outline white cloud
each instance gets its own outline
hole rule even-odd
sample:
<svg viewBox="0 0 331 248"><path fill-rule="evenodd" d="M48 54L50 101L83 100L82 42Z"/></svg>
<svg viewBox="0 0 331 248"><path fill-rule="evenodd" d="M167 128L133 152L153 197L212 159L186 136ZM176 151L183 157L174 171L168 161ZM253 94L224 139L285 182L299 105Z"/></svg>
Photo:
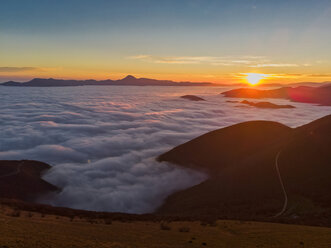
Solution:
<svg viewBox="0 0 331 248"><path fill-rule="evenodd" d="M214 66L243 66L256 68L271 67L298 67L303 66L305 67L313 65L309 63L302 64L290 63L277 63L273 62L265 56L224 56L220 57L212 56L157 56L145 54L146 55L141 55L131 56L127 58L132 59L139 60L152 63L165 64L208 64Z"/></svg>
<svg viewBox="0 0 331 248"><path fill-rule="evenodd" d="M37 71L41 72L54 71L59 69L61 68L55 67L20 67L12 66L8 66L6 67L0 67L0 73L16 73L20 72Z"/></svg>
<svg viewBox="0 0 331 248"><path fill-rule="evenodd" d="M323 107L306 104L290 103L298 107L290 110L260 110L248 107L236 107L236 104L226 102L227 99L219 95L226 88L208 87L101 87L29 88L2 87L0 93L0 128L0 159L32 159L39 160L52 164L53 168L45 175L45 179L61 187L64 191L47 201L56 205L93 210L114 211L141 213L153 211L171 193L198 183L205 178L205 175L168 164L155 162L155 157L171 148L206 132L246 120L264 119L278 121L291 126L297 126L330 113L330 107ZM207 102L193 102L178 98L186 94L196 94L205 98ZM271 100L284 104L287 100Z"/></svg>
<svg viewBox="0 0 331 248"><path fill-rule="evenodd" d="M138 55L134 56L127 57L130 59L142 60L143 61L162 64L208 64L216 66L220 66L249 65L253 65L259 63L264 63L269 61L265 57L261 56L226 56L222 57L206 56L164 56L142 55Z"/></svg>
<svg viewBox="0 0 331 248"><path fill-rule="evenodd" d="M272 63L270 64L262 64L250 65L250 67L255 67L259 68L262 67L297 67L301 66L297 64L283 63ZM302 66L309 66L306 64L304 65Z"/></svg>
<svg viewBox="0 0 331 248"><path fill-rule="evenodd" d="M39 70L39 68L37 67L0 67L0 72L18 72L33 71Z"/></svg>

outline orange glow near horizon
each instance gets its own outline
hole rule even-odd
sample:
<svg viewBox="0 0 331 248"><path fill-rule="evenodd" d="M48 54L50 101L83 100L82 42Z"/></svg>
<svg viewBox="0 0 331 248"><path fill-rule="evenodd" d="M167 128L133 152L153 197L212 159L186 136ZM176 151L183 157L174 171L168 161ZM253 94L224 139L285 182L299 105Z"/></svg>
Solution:
<svg viewBox="0 0 331 248"><path fill-rule="evenodd" d="M261 83L261 80L267 78L268 76L267 74L255 73L246 73L243 75L247 75L245 77L248 83L249 84L253 86L257 85L257 84Z"/></svg>
<svg viewBox="0 0 331 248"><path fill-rule="evenodd" d="M0 70L0 83L12 80L24 82L28 81L34 78L45 78L68 79L84 80L88 79L103 80L110 79L115 80L124 78L128 75L132 75L138 78L148 78L160 80L185 81L196 82L208 82L217 84L221 84L244 83L253 87L258 85L270 83L279 83L283 84L301 82L322 82L331 80L331 75L327 74L317 74L316 78L313 74L285 74L252 72L246 73L235 73L227 72L220 74L216 72L206 74L202 71L198 73L196 72L160 72L152 70L150 72L138 69L124 70L112 70L102 69L96 70L95 68L65 67L50 68L46 67L31 67L31 69L28 68L20 71L5 72Z"/></svg>

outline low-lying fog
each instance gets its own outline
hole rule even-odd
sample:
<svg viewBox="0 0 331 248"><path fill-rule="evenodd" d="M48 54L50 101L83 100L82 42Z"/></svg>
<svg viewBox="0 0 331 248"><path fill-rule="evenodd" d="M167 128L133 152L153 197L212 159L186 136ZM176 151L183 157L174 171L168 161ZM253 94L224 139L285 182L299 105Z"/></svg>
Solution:
<svg viewBox="0 0 331 248"><path fill-rule="evenodd" d="M331 113L331 108L301 103L291 103L296 109L260 109L235 103L230 103L219 93L229 89L212 87L142 87L100 86L96 87L32 88L0 87L0 94L0 140L0 159L31 159L47 162L54 167L43 177L48 181L62 188L62 192L47 202L56 205L90 210L115 211L138 213L150 212L156 209L169 194L196 184L204 180L206 176L198 172L155 161L155 157L171 148L206 132L243 121L260 119L278 121L293 127L304 124ZM208 101L196 102L178 98L187 94L194 94L204 98ZM274 103L288 104L288 100L269 100Z"/></svg>

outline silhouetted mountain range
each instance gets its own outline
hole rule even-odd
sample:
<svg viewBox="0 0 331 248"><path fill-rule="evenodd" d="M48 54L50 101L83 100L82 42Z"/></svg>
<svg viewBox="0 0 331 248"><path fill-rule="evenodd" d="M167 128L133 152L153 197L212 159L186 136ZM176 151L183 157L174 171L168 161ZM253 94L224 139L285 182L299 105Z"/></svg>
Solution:
<svg viewBox="0 0 331 248"><path fill-rule="evenodd" d="M235 89L221 93L223 95L227 97L242 98L254 98L258 99L267 98L274 98L287 99L295 102L312 103L316 103L322 105L331 106L331 84L327 84L322 86L316 87L304 86L294 87L284 87L276 89L266 90L246 88Z"/></svg>
<svg viewBox="0 0 331 248"><path fill-rule="evenodd" d="M124 78L119 80L103 80L99 81L95 80L71 80L55 79L51 78L47 79L37 78L33 79L30 81L22 83L18 82L11 81L0 84L3 86L9 86L42 87L54 87L75 86L83 86L90 85L94 86L101 85L108 86L106 85L129 86L209 86L213 85L212 83L202 82L192 83L194 82L177 82L165 80L160 80L144 78L137 78L133 76L129 75Z"/></svg>
<svg viewBox="0 0 331 248"><path fill-rule="evenodd" d="M137 78L131 75L127 75L124 79L114 80L109 79L105 80L95 80L91 79L87 80L67 80L63 79L43 78L35 78L29 81L25 82L19 82L11 81L5 82L0 84L0 86L19 86L42 87L59 87L72 86L101 85L105 86L109 85L126 86L223 86L242 87L247 84L241 83L236 83L232 84L222 83L200 82L192 82L188 81L182 82L178 82L167 80L160 80L145 78ZM295 86L317 86L330 84L331 82L313 83L315 82L301 82L288 85ZM257 85L258 88L262 87L280 87L284 84L275 83Z"/></svg>
<svg viewBox="0 0 331 248"><path fill-rule="evenodd" d="M272 218L280 213L276 220L295 220L299 223L331 225L331 197L330 193L331 185L331 114L306 125L293 129L276 122L264 121L252 121L242 123L210 132L177 147L159 156L158 160L172 163L204 171L211 176L208 180L198 185L171 195L157 213L163 214L200 215L210 215L222 218L256 219L261 218ZM282 188L282 183L285 189L286 199Z"/></svg>

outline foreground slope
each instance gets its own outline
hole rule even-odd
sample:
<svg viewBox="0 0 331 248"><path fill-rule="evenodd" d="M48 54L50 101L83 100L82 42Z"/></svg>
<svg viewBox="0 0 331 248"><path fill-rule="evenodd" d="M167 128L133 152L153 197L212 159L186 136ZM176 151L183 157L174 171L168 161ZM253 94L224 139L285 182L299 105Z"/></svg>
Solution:
<svg viewBox="0 0 331 248"><path fill-rule="evenodd" d="M44 215L34 212L21 212L13 216L11 209L2 207L0 214L0 247L36 248L51 247L49 248L64 247L111 247L122 248L127 247L148 248L171 247L183 248L190 247L243 247L247 248L256 247L313 247L328 248L331 242L331 228L302 226L256 222L218 221L212 225L208 225L195 221L176 221L164 223L148 221L123 222L117 221L112 222L102 219L67 218L53 215Z"/></svg>
<svg viewBox="0 0 331 248"><path fill-rule="evenodd" d="M191 141L177 147L159 157L159 161L166 161L188 167L198 168L210 174L210 179L198 185L170 196L158 212L164 214L180 213L184 215L212 215L224 218L270 218L278 214L284 206L285 198L281 183L284 184L288 201L285 207L285 211L279 218L304 223L327 225L331 225L331 198L330 194L331 186L330 180L331 176L331 115L298 128L293 129L277 123L261 121L243 123L208 133Z"/></svg>

